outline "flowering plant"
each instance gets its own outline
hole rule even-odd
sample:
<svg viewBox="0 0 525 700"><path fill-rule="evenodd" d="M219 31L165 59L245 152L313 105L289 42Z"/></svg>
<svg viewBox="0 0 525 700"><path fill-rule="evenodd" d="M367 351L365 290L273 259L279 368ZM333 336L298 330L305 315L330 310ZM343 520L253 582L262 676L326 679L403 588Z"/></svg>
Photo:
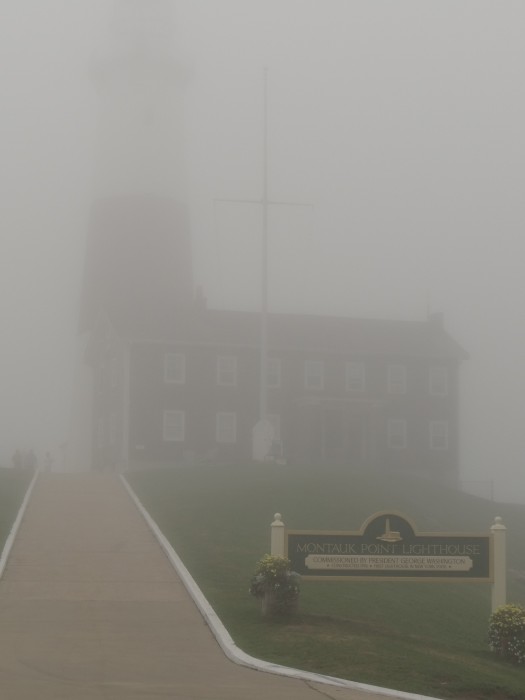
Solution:
<svg viewBox="0 0 525 700"><path fill-rule="evenodd" d="M269 593L273 600L273 612L284 613L292 612L295 608L299 597L299 585L300 575L295 572L291 571L291 562L285 557L266 554L257 564L254 575L251 580L249 592L257 598L264 599Z"/></svg>
<svg viewBox="0 0 525 700"><path fill-rule="evenodd" d="M506 658L520 664L525 662L525 609L521 605L513 604L507 604L496 609L489 619L489 627L488 634L490 649Z"/></svg>

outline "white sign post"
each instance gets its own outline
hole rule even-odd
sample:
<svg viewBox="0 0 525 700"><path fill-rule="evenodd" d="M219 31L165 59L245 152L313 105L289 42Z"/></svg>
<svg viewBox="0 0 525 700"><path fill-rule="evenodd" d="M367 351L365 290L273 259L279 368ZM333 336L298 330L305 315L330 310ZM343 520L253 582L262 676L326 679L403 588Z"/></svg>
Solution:
<svg viewBox="0 0 525 700"><path fill-rule="evenodd" d="M506 528L503 523L501 517L496 517L494 523L491 528L491 532L493 540L493 574L492 597L492 613L499 607L506 604Z"/></svg>

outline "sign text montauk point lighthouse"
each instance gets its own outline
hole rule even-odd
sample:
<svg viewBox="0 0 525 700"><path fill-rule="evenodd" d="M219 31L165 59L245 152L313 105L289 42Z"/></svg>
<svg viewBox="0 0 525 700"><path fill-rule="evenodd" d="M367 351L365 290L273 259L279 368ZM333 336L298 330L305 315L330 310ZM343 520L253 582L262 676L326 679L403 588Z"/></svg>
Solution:
<svg viewBox="0 0 525 700"><path fill-rule="evenodd" d="M500 517L496 517L488 535L467 533L419 533L411 521L400 513L376 513L367 519L358 532L299 530L287 530L279 513L275 514L271 529L271 555L289 557L293 570L308 580L370 580L407 581L492 583L492 611L506 603L506 529Z"/></svg>
<svg viewBox="0 0 525 700"><path fill-rule="evenodd" d="M102 406L93 411L95 394L89 358L98 324L107 317L115 327L143 328L144 323L170 323L176 313L183 314L193 301L191 245L188 218L182 119L182 71L172 53L174 29L171 3L167 0L115 0L109 45L94 63L92 73L99 100L98 134L93 183L93 200L88 230L81 300L78 368L72 414L68 462L72 469L89 469L95 466L92 445L105 437L102 433L110 423ZM120 439L123 453L117 457L124 465L127 461L126 439ZM127 398L124 391L120 398L124 415Z"/></svg>

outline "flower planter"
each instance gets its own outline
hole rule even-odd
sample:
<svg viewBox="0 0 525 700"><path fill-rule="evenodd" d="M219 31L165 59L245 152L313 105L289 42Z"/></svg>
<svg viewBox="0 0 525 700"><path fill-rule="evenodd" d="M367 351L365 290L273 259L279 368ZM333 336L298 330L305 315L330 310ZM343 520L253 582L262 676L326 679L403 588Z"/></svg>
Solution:
<svg viewBox="0 0 525 700"><path fill-rule="evenodd" d="M261 600L261 612L264 617L283 616L288 616L296 614L298 609L298 598L291 600L289 599L285 604L280 598L278 593L274 591L266 591Z"/></svg>
<svg viewBox="0 0 525 700"><path fill-rule="evenodd" d="M266 617L274 616L278 611L278 605L277 596L275 591L266 591L263 596L261 600L261 611L263 616Z"/></svg>
<svg viewBox="0 0 525 700"><path fill-rule="evenodd" d="M261 614L266 617L288 616L297 612L299 592L299 582L300 576L294 572L290 571L290 561L280 556L265 555L258 563L255 575L251 578L250 593L261 600Z"/></svg>

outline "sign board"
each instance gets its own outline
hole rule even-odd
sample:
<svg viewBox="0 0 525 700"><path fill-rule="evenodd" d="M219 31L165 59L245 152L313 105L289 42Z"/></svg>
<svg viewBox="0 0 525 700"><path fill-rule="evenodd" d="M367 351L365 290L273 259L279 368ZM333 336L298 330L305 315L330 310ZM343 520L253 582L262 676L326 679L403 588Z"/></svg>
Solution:
<svg viewBox="0 0 525 700"><path fill-rule="evenodd" d="M486 535L447 533L418 533L413 524L404 516L394 512L376 514L367 519L359 532L287 531L287 556L291 561L292 569L306 579L427 580L486 582L492 581L492 556L491 537Z"/></svg>

